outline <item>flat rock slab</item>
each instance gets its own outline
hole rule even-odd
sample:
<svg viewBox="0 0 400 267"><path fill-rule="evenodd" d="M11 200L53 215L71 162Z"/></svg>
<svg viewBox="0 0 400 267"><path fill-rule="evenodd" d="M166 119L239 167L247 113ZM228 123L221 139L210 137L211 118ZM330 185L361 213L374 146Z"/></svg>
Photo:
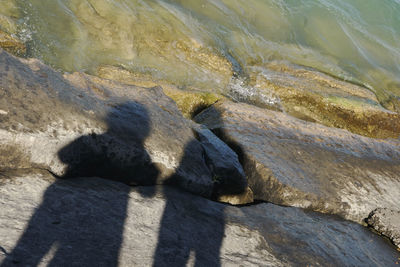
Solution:
<svg viewBox="0 0 400 267"><path fill-rule="evenodd" d="M254 198L263 200L282 205L306 208L325 213L338 214L345 218L361 223L369 214L373 210L379 207L398 207L400 191L400 140L378 140L357 135L344 130L332 128L294 118L283 113L267 110L248 105L223 101L216 104L195 117L195 121L205 125L233 148L238 154L247 176L250 187L254 193Z"/></svg>
<svg viewBox="0 0 400 267"><path fill-rule="evenodd" d="M357 134L375 138L398 138L400 135L400 114L393 111L397 109L394 97L392 102L389 97L381 97L381 103L385 103L385 107L392 108L393 112L382 107L374 93L370 89L337 79L313 69L297 65L280 62L271 62L261 67L253 67L253 71L250 75L250 84L257 88L261 94L271 94L271 90L280 99L284 109L289 114L298 118L320 123L327 126L345 129Z"/></svg>
<svg viewBox="0 0 400 267"><path fill-rule="evenodd" d="M385 208L378 208L372 212L369 216L366 221L368 225L383 235L389 238L396 246L400 248L400 210L393 210Z"/></svg>
<svg viewBox="0 0 400 267"><path fill-rule="evenodd" d="M204 159L204 149L191 130L192 123L183 118L175 103L168 97L164 95L160 87L144 88L122 84L80 73L62 75L35 59L18 59L0 49L0 169L35 168L47 169L56 175L64 177L83 176L97 176L110 178L134 185L140 184L145 185L167 183L174 183L194 193L210 197L213 189L212 175Z"/></svg>
<svg viewBox="0 0 400 267"><path fill-rule="evenodd" d="M180 266L197 264L201 266L304 266L308 265L323 266L395 266L400 254L391 244L360 225L331 216L270 204L262 204L240 208L224 205L168 187L142 187L132 188L121 183L97 178L79 178L67 180L56 180L44 174L7 175L3 173L0 182L0 266L151 266Z"/></svg>

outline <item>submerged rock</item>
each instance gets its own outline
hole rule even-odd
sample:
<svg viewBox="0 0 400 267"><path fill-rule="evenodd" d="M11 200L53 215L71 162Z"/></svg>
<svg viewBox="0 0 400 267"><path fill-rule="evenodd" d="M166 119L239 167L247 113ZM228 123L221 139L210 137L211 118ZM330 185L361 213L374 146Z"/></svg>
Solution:
<svg viewBox="0 0 400 267"><path fill-rule="evenodd" d="M15 19L4 15L2 14L0 14L0 30L1 30L9 34L16 34L17 32L18 27Z"/></svg>
<svg viewBox="0 0 400 267"><path fill-rule="evenodd" d="M80 73L68 74L63 76L35 59L24 60L16 58L0 50L0 169L21 168L33 167L46 169L58 176L66 177L81 176L97 176L111 178L130 184L151 184L170 183L177 184L191 192L210 197L214 187L212 176L203 156L204 149L192 131L192 123L182 117L174 102L163 94L161 87L143 88L122 84Z"/></svg>
<svg viewBox="0 0 400 267"><path fill-rule="evenodd" d="M13 37L0 29L0 48L2 48L8 52L17 56L24 56L26 53L26 48L24 44L19 40L17 38Z"/></svg>
<svg viewBox="0 0 400 267"><path fill-rule="evenodd" d="M111 66L102 66L97 69L96 75L100 77L128 84L144 87L148 87L161 86L164 93L175 101L179 109L186 118L191 118L198 114L199 112L224 98L223 96L218 94L198 91L193 88L188 88L188 90L181 90L172 84L165 81L156 81L153 76L139 73L134 73L119 67Z"/></svg>
<svg viewBox="0 0 400 267"><path fill-rule="evenodd" d="M382 107L374 93L363 87L343 81L339 80L317 71L309 68L274 62L265 66L252 69L250 80L252 85L262 91L271 91L279 97L284 108L287 113L295 117L306 120L320 123L327 126L346 129L354 133L370 137L379 138L398 138L400 135L400 114L395 112L390 111Z"/></svg>
<svg viewBox="0 0 400 267"><path fill-rule="evenodd" d="M205 125L237 152L248 179L248 183L254 194L255 199L263 200L282 205L300 207L325 213L338 214L345 218L358 222L362 222L372 210L378 207L397 207L399 202L400 188L400 142L396 140L381 140L364 137L340 129L330 128L319 124L308 122L294 118L283 113L263 109L248 105L224 101L217 103L195 117L195 121Z"/></svg>
<svg viewBox="0 0 400 267"><path fill-rule="evenodd" d="M400 249L400 210L394 210L386 208L378 208L370 213L366 221L368 225L378 232L387 237Z"/></svg>
<svg viewBox="0 0 400 267"><path fill-rule="evenodd" d="M2 15L14 18L20 18L21 16L21 9L19 8L17 0L4 0L0 1L0 10Z"/></svg>
<svg viewBox="0 0 400 267"><path fill-rule="evenodd" d="M12 266L16 264L23 266L49 265L60 266L70 265L79 266L181 266L189 265L210 266L304 266L308 265L325 266L394 266L400 255L391 244L359 225L330 216L269 204L264 204L239 208L220 204L167 187L144 187L132 188L122 184L97 178L79 178L71 180L53 180L49 177L33 174L10 177L0 185L0 262L0 266Z"/></svg>

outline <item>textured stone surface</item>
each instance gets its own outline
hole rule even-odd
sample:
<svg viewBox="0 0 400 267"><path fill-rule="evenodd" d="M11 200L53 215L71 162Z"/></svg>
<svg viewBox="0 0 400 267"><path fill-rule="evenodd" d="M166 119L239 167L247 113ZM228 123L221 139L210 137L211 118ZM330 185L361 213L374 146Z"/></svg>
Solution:
<svg viewBox="0 0 400 267"><path fill-rule="evenodd" d="M390 111L382 107L374 93L366 88L337 79L312 69L291 64L287 64L279 62L272 62L260 68L254 67L250 79L250 84L256 87L259 91L264 91L268 93L272 92L276 94L287 113L298 118L320 123L328 126L346 129L352 132L366 136L380 138L396 138L400 136L400 114L395 112ZM395 111L397 105L391 106L386 100L385 105ZM390 103L395 103L394 99Z"/></svg>
<svg viewBox="0 0 400 267"><path fill-rule="evenodd" d="M219 102L195 117L196 122L204 124L235 150L238 154L247 176L250 188L253 190L255 199L260 199L283 205L300 207L327 213L338 214L348 219L360 222L373 210L378 207L397 207L399 202L400 188L400 142L396 140L377 140L352 134L347 131L328 127L317 124L296 119L283 113L266 110L244 104L239 104L228 102Z"/></svg>
<svg viewBox="0 0 400 267"><path fill-rule="evenodd" d="M204 149L204 153L207 165L208 165L213 176L213 180L217 191L217 195L226 194L243 194L247 186L247 182L245 174L236 154L231 148L214 135L211 131L204 127L197 127L195 129L198 138Z"/></svg>
<svg viewBox="0 0 400 267"><path fill-rule="evenodd" d="M19 40L13 37L0 29L0 48L2 48L7 51L15 55L20 56L24 56L26 53L26 48L24 44Z"/></svg>
<svg viewBox="0 0 400 267"><path fill-rule="evenodd" d="M120 183L96 178L82 178L54 181L51 177L32 173L28 175L2 175L0 179L0 266L96 266L184 266L187 262L191 267L195 262L200 266L336 266L394 266L400 254L392 245L358 224L341 220L335 217L308 212L295 208L288 208L267 204L238 208L217 203L167 187L145 187L131 188Z"/></svg>
<svg viewBox="0 0 400 267"><path fill-rule="evenodd" d="M373 211L372 211L366 221L368 225L383 235L389 238L394 244L400 248L400 210L394 210L386 208L379 208Z"/></svg>
<svg viewBox="0 0 400 267"><path fill-rule="evenodd" d="M223 194L218 197L218 201L224 203L228 203L232 205L241 205L250 204L254 202L254 195L252 191L248 186L243 193L239 194Z"/></svg>
<svg viewBox="0 0 400 267"><path fill-rule="evenodd" d="M140 73L134 73L119 67L111 66L102 66L97 69L96 75L100 77L138 86L147 87L161 86L164 93L175 101L179 109L186 118L191 118L204 109L210 106L219 100L223 99L225 98L221 95L213 93L202 92L193 88L185 88L185 90L181 90L176 86L166 81L156 80L153 76Z"/></svg>
<svg viewBox="0 0 400 267"><path fill-rule="evenodd" d="M78 175L108 177L130 184L157 184L167 182L178 184L189 191L209 197L213 190L212 176L205 162L202 145L196 140L191 128L192 123L183 118L173 101L162 93L161 88L157 87L147 89L123 84L79 73L61 75L39 61L34 59L25 60L16 58L0 49L0 169L36 167L47 169L59 176L74 176Z"/></svg>

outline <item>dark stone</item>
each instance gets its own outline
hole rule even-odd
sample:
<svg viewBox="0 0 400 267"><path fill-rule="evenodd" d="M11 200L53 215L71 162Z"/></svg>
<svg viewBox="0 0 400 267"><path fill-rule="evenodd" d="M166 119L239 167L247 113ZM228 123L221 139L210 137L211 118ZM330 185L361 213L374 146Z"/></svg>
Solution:
<svg viewBox="0 0 400 267"><path fill-rule="evenodd" d="M247 184L246 176L235 152L217 137L209 130L203 127L195 128L198 138L204 149L207 164L209 167L213 176L213 179L216 184L216 195L227 194L241 194L246 190Z"/></svg>

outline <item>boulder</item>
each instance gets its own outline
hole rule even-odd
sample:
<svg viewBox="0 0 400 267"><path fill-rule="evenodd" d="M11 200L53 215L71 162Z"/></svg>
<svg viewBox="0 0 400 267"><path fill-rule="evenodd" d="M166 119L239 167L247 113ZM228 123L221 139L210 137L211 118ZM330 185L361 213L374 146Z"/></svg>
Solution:
<svg viewBox="0 0 400 267"><path fill-rule="evenodd" d="M54 179L50 175L31 173L2 176L0 188L0 265L42 266L183 266L187 265L210 266L305 266L309 265L324 266L395 266L400 254L392 245L360 225L331 216L266 203L239 208L218 203L168 187L140 187L134 188L112 181L98 178Z"/></svg>
<svg viewBox="0 0 400 267"><path fill-rule="evenodd" d="M254 193L254 198L282 205L306 208L325 213L337 214L345 218L361 223L369 214L371 210L380 207L397 207L399 202L398 197L400 193L400 140L384 140L368 138L339 129L331 128L318 124L297 119L283 113L259 108L245 104L223 101L215 104L195 117L195 121L205 125L230 146L238 155L247 176L249 185Z"/></svg>
<svg viewBox="0 0 400 267"><path fill-rule="evenodd" d="M251 68L250 73L249 85L253 86L262 93L267 95L272 93L281 100L281 104L286 112L295 117L309 121L320 123L327 126L345 129L357 134L375 138L398 138L400 135L400 114L396 112L395 97L391 100L385 100L383 103L394 111L391 111L384 108L374 93L370 90L359 85L337 79L310 68L279 62L271 62L265 65Z"/></svg>
<svg viewBox="0 0 400 267"><path fill-rule="evenodd" d="M378 232L387 237L400 249L400 211L386 208L378 208L371 212L369 216L366 220L369 226Z"/></svg>
<svg viewBox="0 0 400 267"><path fill-rule="evenodd" d="M89 176L97 176L111 178L133 185L140 184L146 185L166 183L178 184L191 192L209 197L213 191L214 183L204 158L204 149L193 133L191 122L183 118L175 103L163 93L161 87L144 88L122 84L80 73L62 75L35 59L18 59L1 50L0 52L0 169L25 168L39 168L48 170L58 177Z"/></svg>

